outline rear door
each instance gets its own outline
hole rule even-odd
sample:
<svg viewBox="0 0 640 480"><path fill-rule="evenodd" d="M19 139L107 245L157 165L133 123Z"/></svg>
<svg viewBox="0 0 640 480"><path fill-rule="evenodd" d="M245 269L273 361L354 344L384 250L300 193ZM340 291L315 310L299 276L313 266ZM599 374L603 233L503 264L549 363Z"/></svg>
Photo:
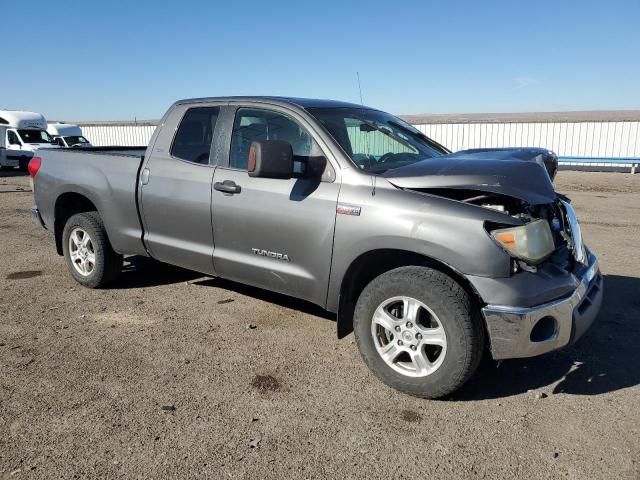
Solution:
<svg viewBox="0 0 640 480"><path fill-rule="evenodd" d="M235 112L229 111L229 122L233 129L227 136L227 158L215 169L212 202L213 227L215 243L214 266L219 276L308 300L320 305L325 305L331 263L337 200L340 186L335 169L326 155L328 151L304 117L285 108L273 106L238 106ZM294 154L296 178L288 179L251 178L247 171L248 156L251 143L257 140L282 140L290 143Z"/></svg>
<svg viewBox="0 0 640 480"><path fill-rule="evenodd" d="M167 263L210 274L215 274L212 260L213 252L213 236L211 222L211 186L216 162L213 154L221 106L216 104L177 105L166 119L140 174L141 210L145 231L145 242L153 257Z"/></svg>

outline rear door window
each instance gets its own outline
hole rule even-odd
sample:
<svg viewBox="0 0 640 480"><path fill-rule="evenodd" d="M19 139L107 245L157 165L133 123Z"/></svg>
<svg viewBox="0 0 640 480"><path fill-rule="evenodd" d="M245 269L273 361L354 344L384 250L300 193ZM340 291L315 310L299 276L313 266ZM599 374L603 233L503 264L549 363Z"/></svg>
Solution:
<svg viewBox="0 0 640 480"><path fill-rule="evenodd" d="M198 107L187 110L180 123L171 148L171 155L183 160L199 164L209 164L209 158L215 127L220 111L220 107Z"/></svg>

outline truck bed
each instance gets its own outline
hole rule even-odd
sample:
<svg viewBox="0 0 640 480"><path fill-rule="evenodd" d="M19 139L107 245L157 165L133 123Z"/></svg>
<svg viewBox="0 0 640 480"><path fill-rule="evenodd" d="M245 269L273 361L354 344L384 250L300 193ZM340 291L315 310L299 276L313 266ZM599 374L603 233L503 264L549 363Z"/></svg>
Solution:
<svg viewBox="0 0 640 480"><path fill-rule="evenodd" d="M101 214L113 248L118 252L147 255L142 242L142 229L138 211L137 188L139 171L147 147L90 147L88 148L61 148L40 150L37 155L43 159L34 190L34 196L45 226L52 231L58 227L54 223L56 209L64 208L65 202L73 202L90 201Z"/></svg>
<svg viewBox="0 0 640 480"><path fill-rule="evenodd" d="M80 151L83 152L101 154L110 154L128 156L140 157L140 156L144 157L147 147L133 146L93 146L91 147L75 147L54 149L59 151L76 152Z"/></svg>

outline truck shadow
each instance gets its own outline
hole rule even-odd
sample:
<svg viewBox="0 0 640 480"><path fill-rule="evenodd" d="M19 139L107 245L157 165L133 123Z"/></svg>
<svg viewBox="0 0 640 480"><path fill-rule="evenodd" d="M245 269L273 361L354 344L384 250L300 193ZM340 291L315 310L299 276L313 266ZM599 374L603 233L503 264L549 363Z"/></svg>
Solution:
<svg viewBox="0 0 640 480"><path fill-rule="evenodd" d="M125 263L122 274L119 278L110 288L115 289L124 289L141 288L173 284L190 281L204 276L199 273L156 261L146 257L140 256L131 256L125 258Z"/></svg>
<svg viewBox="0 0 640 480"><path fill-rule="evenodd" d="M635 386L640 384L640 371L637 367L640 339L640 278L611 275L605 275L605 297L601 311L594 324L584 337L574 346L536 358L507 360L499 363L487 358L482 362L476 374L463 389L451 396L449 400L466 401L496 399L524 393L530 390L541 390L548 394L596 395ZM197 286L220 288L312 315L335 321L334 315L311 303L284 295L218 278L203 278L202 274L165 264L143 257L129 257L122 276L112 288L138 288L187 282Z"/></svg>
<svg viewBox="0 0 640 480"><path fill-rule="evenodd" d="M200 273L177 267L140 256L126 257L122 275L110 288L117 289L125 289L140 288L188 282L196 286L220 288L234 292L267 302L327 319L335 319L335 315L311 303L281 294L219 278L206 276Z"/></svg>
<svg viewBox="0 0 640 480"><path fill-rule="evenodd" d="M504 361L500 364L491 360L484 360L477 373L463 389L451 397L456 400L496 399L526 392L530 390L540 390L548 394L596 395L635 386L640 384L640 371L637 367L640 341L640 278L606 274L604 300L600 314L586 335L572 347L536 358Z"/></svg>
<svg viewBox="0 0 640 480"><path fill-rule="evenodd" d="M330 313L318 306L309 302L259 288L250 286L219 278L208 278L194 282L195 285L219 288L232 291L247 296L270 303L325 319L336 320L335 314Z"/></svg>

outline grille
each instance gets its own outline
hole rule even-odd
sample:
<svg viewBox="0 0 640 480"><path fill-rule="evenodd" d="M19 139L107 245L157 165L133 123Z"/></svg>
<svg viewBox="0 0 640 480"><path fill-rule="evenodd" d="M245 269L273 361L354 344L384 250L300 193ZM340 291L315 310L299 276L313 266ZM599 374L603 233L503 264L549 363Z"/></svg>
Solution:
<svg viewBox="0 0 640 480"><path fill-rule="evenodd" d="M573 254L576 261L584 264L584 261L586 256L582 238L581 230L576 213L572 206L567 202L561 200L564 208L566 221L567 221L569 232L568 231L572 243L571 248Z"/></svg>

